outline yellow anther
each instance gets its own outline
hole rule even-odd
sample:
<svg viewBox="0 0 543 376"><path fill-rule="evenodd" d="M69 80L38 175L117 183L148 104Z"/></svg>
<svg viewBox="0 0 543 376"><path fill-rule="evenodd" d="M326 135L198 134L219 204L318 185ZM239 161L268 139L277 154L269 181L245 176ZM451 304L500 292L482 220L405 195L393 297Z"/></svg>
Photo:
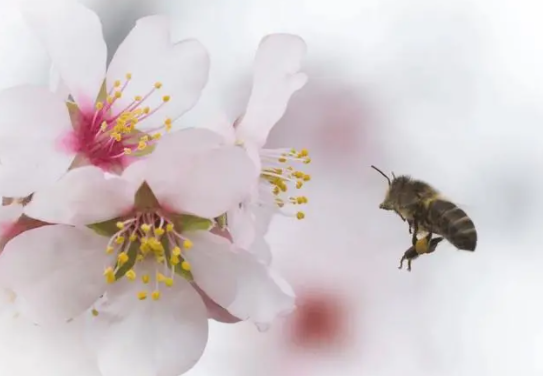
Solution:
<svg viewBox="0 0 543 376"><path fill-rule="evenodd" d="M163 102L167 102L170 101L171 97L168 95L166 95L162 97Z"/></svg>
<svg viewBox="0 0 543 376"><path fill-rule="evenodd" d="M109 245L106 249L106 254L112 254L114 251L115 250L114 247L110 246Z"/></svg>
<svg viewBox="0 0 543 376"><path fill-rule="evenodd" d="M136 262L140 262L144 260L144 256L142 254L138 254L136 257Z"/></svg>
<svg viewBox="0 0 543 376"><path fill-rule="evenodd" d="M115 240L116 243L119 244L123 244L125 242L125 238L122 236L118 236Z"/></svg>
<svg viewBox="0 0 543 376"><path fill-rule="evenodd" d="M164 284L168 287L172 287L174 283L174 280L171 278L167 278L164 282Z"/></svg>
<svg viewBox="0 0 543 376"><path fill-rule="evenodd" d="M185 239L183 242L183 248L187 250L192 248L193 247L193 243L188 239Z"/></svg>
<svg viewBox="0 0 543 376"><path fill-rule="evenodd" d="M180 262L180 260L179 256L175 255L172 255L170 258L170 263L175 266L176 264L177 266Z"/></svg>
<svg viewBox="0 0 543 376"><path fill-rule="evenodd" d="M301 150L299 154L300 157L304 157L309 155L307 154L309 154L307 148L306 150L305 148Z"/></svg>
<svg viewBox="0 0 543 376"><path fill-rule="evenodd" d="M145 142L149 141L149 136L147 135L143 135L145 136L140 137L140 141Z"/></svg>
<svg viewBox="0 0 543 376"><path fill-rule="evenodd" d="M283 163L287 161L287 159L283 157L281 157L277 160L282 163Z"/></svg>
<svg viewBox="0 0 543 376"><path fill-rule="evenodd" d="M118 99L122 97L122 93L120 91L116 91L114 94L114 96L117 100Z"/></svg>
<svg viewBox="0 0 543 376"><path fill-rule="evenodd" d="M189 262L185 261L184 260L181 264L181 268L186 271L190 271L191 270L191 266Z"/></svg>
<svg viewBox="0 0 543 376"><path fill-rule="evenodd" d="M149 283L150 279L150 276L147 274L143 275L141 278L143 283L145 284Z"/></svg>
<svg viewBox="0 0 543 376"><path fill-rule="evenodd" d="M279 195L280 191L279 187L275 186L277 187L274 187L272 192L273 192L274 195Z"/></svg>
<svg viewBox="0 0 543 376"><path fill-rule="evenodd" d="M116 223L116 227L120 229L123 229L124 227L124 223L120 221Z"/></svg>
<svg viewBox="0 0 543 376"><path fill-rule="evenodd" d="M143 141L140 141L138 144L138 150L143 150L147 147L147 143Z"/></svg>
<svg viewBox="0 0 543 376"><path fill-rule="evenodd" d="M107 283L111 283L115 282L115 276L114 271L112 267L109 267L104 270L104 275L106 279Z"/></svg>
<svg viewBox="0 0 543 376"><path fill-rule="evenodd" d="M99 103L98 101L95 105L96 110L102 110L104 106L104 104L103 103L99 101Z"/></svg>
<svg viewBox="0 0 543 376"><path fill-rule="evenodd" d="M161 254L164 252L164 248L161 242L157 239L153 237L148 240L148 243L152 250L156 252L160 252L158 253Z"/></svg>
<svg viewBox="0 0 543 376"><path fill-rule="evenodd" d="M181 248L177 246L172 249L172 255L176 256L180 256L181 254Z"/></svg>
<svg viewBox="0 0 543 376"><path fill-rule="evenodd" d="M143 113L148 114L150 111L150 107L146 106L148 107L146 107L143 109Z"/></svg>
<svg viewBox="0 0 543 376"><path fill-rule="evenodd" d="M119 87L121 86L121 82L120 80L116 80L114 83L114 87Z"/></svg>
<svg viewBox="0 0 543 376"><path fill-rule="evenodd" d="M100 128L102 132L105 132L106 131L108 127L108 123L105 121L104 120L101 124L101 127Z"/></svg>
<svg viewBox="0 0 543 376"><path fill-rule="evenodd" d="M131 242L135 242L137 239L137 235L134 233L129 236L129 241Z"/></svg>
<svg viewBox="0 0 543 376"><path fill-rule="evenodd" d="M137 296L139 300L145 300L147 297L147 292L145 291L141 291L137 293Z"/></svg>
<svg viewBox="0 0 543 376"><path fill-rule="evenodd" d="M304 219L305 218L305 214L302 212L298 212L296 215L297 219L300 220Z"/></svg>
<svg viewBox="0 0 543 376"><path fill-rule="evenodd" d="M136 279L136 275L135 271L131 269L132 270L127 271L125 275L129 280L134 281Z"/></svg>
<svg viewBox="0 0 543 376"><path fill-rule="evenodd" d="M134 100L139 102L140 101L142 100L142 96L137 95L137 96L134 97Z"/></svg>
<svg viewBox="0 0 543 376"><path fill-rule="evenodd" d="M163 274L159 272L158 272L156 276L158 282L161 283L165 281L166 280L166 276Z"/></svg>
<svg viewBox="0 0 543 376"><path fill-rule="evenodd" d="M153 291L151 295L152 299L156 301L160 299L160 291L156 290L154 291Z"/></svg>
<svg viewBox="0 0 543 376"><path fill-rule="evenodd" d="M151 137L155 140L157 140L161 138L162 136L162 134L160 133L156 133Z"/></svg>
<svg viewBox="0 0 543 376"><path fill-rule="evenodd" d="M305 197L301 196L299 198L298 196L295 200L296 203L299 204L303 204L307 201L305 201Z"/></svg>
<svg viewBox="0 0 543 376"><path fill-rule="evenodd" d="M108 104L112 104L114 99L113 97L109 96L108 96L106 100L106 101Z"/></svg>
<svg viewBox="0 0 543 376"><path fill-rule="evenodd" d="M302 188L303 184L303 182L301 181L297 181L296 186L297 190L298 189Z"/></svg>
<svg viewBox="0 0 543 376"><path fill-rule="evenodd" d="M158 82L157 81L154 85L154 86L156 89L160 89L162 87L162 83Z"/></svg>
<svg viewBox="0 0 543 376"><path fill-rule="evenodd" d="M165 257L163 256L158 256L157 258L156 256L156 261L159 263L164 263L165 261Z"/></svg>
<svg viewBox="0 0 543 376"><path fill-rule="evenodd" d="M98 317L99 313L94 307L91 311L92 315L96 317L97 315Z"/></svg>
<svg viewBox="0 0 543 376"><path fill-rule="evenodd" d="M140 228L143 232L148 233L152 227L148 224L145 223L141 225Z"/></svg>
<svg viewBox="0 0 543 376"><path fill-rule="evenodd" d="M311 158L307 157L309 158L306 158L303 162L304 164L308 164L311 163Z"/></svg>
<svg viewBox="0 0 543 376"><path fill-rule="evenodd" d="M311 180L311 176L307 174L306 173L303 177L304 182L305 181L309 181Z"/></svg>
<svg viewBox="0 0 543 376"><path fill-rule="evenodd" d="M162 236L165 232L166 231L162 228L155 228L154 231L155 236Z"/></svg>
<svg viewBox="0 0 543 376"><path fill-rule="evenodd" d="M174 225L172 223L168 223L166 226L166 231L168 232L172 232L174 229Z"/></svg>
<svg viewBox="0 0 543 376"><path fill-rule="evenodd" d="M129 258L127 254L128 253L122 252L118 254L117 259L119 264L122 265L126 263L129 259Z"/></svg>
<svg viewBox="0 0 543 376"><path fill-rule="evenodd" d="M132 78L132 74L131 73L127 73L125 77L126 77L127 80L130 80Z"/></svg>

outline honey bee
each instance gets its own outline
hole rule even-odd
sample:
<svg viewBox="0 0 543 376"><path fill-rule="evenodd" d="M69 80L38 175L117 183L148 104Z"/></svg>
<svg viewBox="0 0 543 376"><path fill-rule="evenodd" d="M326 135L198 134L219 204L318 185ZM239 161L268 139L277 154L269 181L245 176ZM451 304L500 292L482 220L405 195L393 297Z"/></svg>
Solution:
<svg viewBox="0 0 543 376"><path fill-rule="evenodd" d="M435 189L427 183L419 180L415 180L408 176L404 175L396 177L393 173L391 179L375 166L370 166L386 178L389 186L384 201L379 205L380 209L394 211L405 221L409 223L409 230L412 235L412 248L407 251L403 259L408 259L413 252L422 253L430 253L434 251L440 241L431 243L433 233L439 235L460 250L475 251L477 242L477 232L473 222L466 212L444 197ZM417 244L419 234L425 234L425 242Z"/></svg>

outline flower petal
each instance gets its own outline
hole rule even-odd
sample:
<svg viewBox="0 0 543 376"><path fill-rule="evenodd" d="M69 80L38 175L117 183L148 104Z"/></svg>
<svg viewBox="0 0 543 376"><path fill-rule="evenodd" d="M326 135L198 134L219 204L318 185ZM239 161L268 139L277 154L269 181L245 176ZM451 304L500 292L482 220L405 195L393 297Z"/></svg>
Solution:
<svg viewBox="0 0 543 376"><path fill-rule="evenodd" d="M232 122L221 112L220 114L206 122L201 125L200 128L208 129L222 136L226 145L233 145L236 141L236 135L234 126Z"/></svg>
<svg viewBox="0 0 543 376"><path fill-rule="evenodd" d="M27 21L44 44L54 65L58 70L63 81L80 107L87 107L93 105L105 76L107 52L107 48L102 35L102 28L100 20L94 12L77 2L56 0L44 2L38 1L24 1L23 13Z"/></svg>
<svg viewBox="0 0 543 376"><path fill-rule="evenodd" d="M49 89L53 92L57 93L60 97L68 99L70 92L68 87L63 82L59 71L56 67L52 65L50 69L49 85Z"/></svg>
<svg viewBox="0 0 543 376"><path fill-rule="evenodd" d="M289 101L294 92L302 88L308 79L304 73L298 73L301 67L302 60L306 53L306 44L300 37L289 34L272 34L262 40L256 53L252 92L248 104L247 109L237 128L238 138L245 140L251 140L261 147L265 144L268 135L274 125L278 122L285 112Z"/></svg>
<svg viewBox="0 0 543 376"><path fill-rule="evenodd" d="M223 323L236 323L241 321L240 319L234 316L221 306L214 301L196 284L192 282L192 285L200 295L207 309L208 317L216 321Z"/></svg>
<svg viewBox="0 0 543 376"><path fill-rule="evenodd" d="M60 178L67 170L74 157L73 153L62 150L60 143L62 137L72 130L72 126L68 111L62 98L50 92L47 88L29 85L10 88L0 93L0 155L0 196L9 197L25 197Z"/></svg>
<svg viewBox="0 0 543 376"><path fill-rule="evenodd" d="M161 298L156 302L149 298L145 300L138 300L137 293L150 285L155 286L154 280L148 285L123 279L110 286L103 303L95 307L99 315L89 317L87 331L89 343L96 347L98 364L103 376L129 375L134 376L177 376L191 369L201 357L208 338L208 323L206 307L199 295L188 283L179 277L171 288L161 288ZM155 268L154 263L150 269Z"/></svg>
<svg viewBox="0 0 543 376"><path fill-rule="evenodd" d="M184 252L183 257L191 264L191 271L198 286L214 301L222 307L228 307L234 300L236 296L238 287L237 278L234 271L235 254L233 252L233 246L231 242L223 237L204 231L199 231L187 235L195 246L189 250Z"/></svg>
<svg viewBox="0 0 543 376"><path fill-rule="evenodd" d="M176 119L195 105L200 96L203 89L207 82L209 70L209 58L206 50L201 43L196 40L186 40L172 45L170 32L171 24L170 19L165 16L154 15L142 18L138 21L130 33L119 47L108 69L107 76L107 82L109 87L114 84L114 80L124 80L127 73L131 74L132 78L123 92L123 96L115 102L114 109L121 110L131 103L136 95L144 96L152 90L156 82L160 82L163 86L146 100L144 105L154 109L163 103L162 97L166 95L170 96L170 100L149 118L138 123L138 128L142 129L152 127L160 126L166 118Z"/></svg>
<svg viewBox="0 0 543 376"><path fill-rule="evenodd" d="M234 244L239 247L245 249L249 249L255 240L256 232L256 219L254 214L251 209L250 204L245 202L228 211L227 215L228 221L228 229L232 237Z"/></svg>
<svg viewBox="0 0 543 376"><path fill-rule="evenodd" d="M97 235L90 230L61 225L39 227L25 232L8 242L0 257L0 276L3 285L11 288L25 303L23 313L38 323L49 324L65 321L74 317L85 311L104 291L106 286L103 274L103 267L113 260L104 252L109 239Z"/></svg>
<svg viewBox="0 0 543 376"><path fill-rule="evenodd" d="M23 206L19 204L10 204L12 205L0 206L0 238L6 235L11 231L13 226L23 213Z"/></svg>
<svg viewBox="0 0 543 376"><path fill-rule="evenodd" d="M25 214L33 218L52 223L76 225L86 225L115 218L130 211L133 206L136 187L121 178L107 178L102 170L93 166L88 166L72 170L56 183L35 193L31 201L25 208Z"/></svg>
<svg viewBox="0 0 543 376"><path fill-rule="evenodd" d="M235 263L236 267L233 271L238 277L238 293L235 301L227 308L229 312L243 320L250 320L258 325L265 325L269 324L277 317L291 313L295 308L295 298L292 290L284 280L279 277L268 268L257 260L247 252L238 252Z"/></svg>

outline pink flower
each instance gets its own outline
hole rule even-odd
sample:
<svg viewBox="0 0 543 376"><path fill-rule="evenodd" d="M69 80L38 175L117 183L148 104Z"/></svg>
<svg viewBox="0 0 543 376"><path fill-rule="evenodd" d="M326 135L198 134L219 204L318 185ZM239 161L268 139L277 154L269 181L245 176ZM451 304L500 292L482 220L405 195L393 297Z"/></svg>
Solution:
<svg viewBox="0 0 543 376"><path fill-rule="evenodd" d="M214 225L214 219L239 203L250 191L258 172L244 150L236 146L223 146L221 136L205 129L189 129L167 135L148 158L133 164L119 177L107 177L95 166L80 167L65 174L57 183L35 193L30 203L24 208L26 214L34 218L57 224L26 231L9 242L0 256L0 276L2 285L12 290L24 305L19 308L24 315L44 325L69 320L87 311L88 315L87 338L97 357L99 368L104 376L115 376L120 374L177 376L191 368L199 359L206 345L208 333L208 313L203 300L191 283L195 283L215 302L242 320L250 320L261 326L267 325L278 315L289 313L295 308L293 295L278 277L249 253L233 245L229 240L209 232Z"/></svg>
<svg viewBox="0 0 543 376"><path fill-rule="evenodd" d="M74 164L91 164L112 172L119 172L130 162L129 158L149 151L164 132L169 130L175 120L194 105L207 81L209 66L208 54L199 42L190 39L173 45L170 40L170 22L165 16L151 16L140 19L116 52L106 71L107 52L99 20L96 14L75 1L25 1L23 14L44 44L60 81L58 92L52 92L43 87L26 85L10 88L0 94L0 196L24 197L56 181ZM24 180L18 177L24 173Z"/></svg>
<svg viewBox="0 0 543 376"><path fill-rule="evenodd" d="M298 151L291 149L268 149L264 147L271 129L283 116L292 95L307 83L307 75L299 72L306 50L306 44L300 37L289 34L273 34L265 37L261 42L255 57L252 92L245 113L233 126L226 122L217 122L208 126L222 134L227 143L243 146L261 173L259 185L246 197L241 205L228 212L228 228L236 244L244 248L251 248L255 238L267 229L267 223L257 226L256 219L261 208L290 208L292 215L301 220L305 217L304 212L296 208L308 202L306 196L293 194L293 190L302 188L303 184L310 180L310 176L293 166L298 163L310 163L308 151L304 149ZM264 262L270 262L269 250L257 250Z"/></svg>

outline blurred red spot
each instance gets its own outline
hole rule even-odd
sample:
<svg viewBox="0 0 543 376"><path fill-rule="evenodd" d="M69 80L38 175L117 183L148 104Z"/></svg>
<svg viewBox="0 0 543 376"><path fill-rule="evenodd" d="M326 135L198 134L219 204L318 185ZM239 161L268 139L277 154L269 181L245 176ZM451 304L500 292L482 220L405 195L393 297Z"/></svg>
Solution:
<svg viewBox="0 0 543 376"><path fill-rule="evenodd" d="M309 294L300 296L298 302L298 308L292 317L290 323L289 338L293 345L305 348L308 347L330 347L338 344L345 338L347 322L344 308L338 296L330 294L318 293L320 294Z"/></svg>

